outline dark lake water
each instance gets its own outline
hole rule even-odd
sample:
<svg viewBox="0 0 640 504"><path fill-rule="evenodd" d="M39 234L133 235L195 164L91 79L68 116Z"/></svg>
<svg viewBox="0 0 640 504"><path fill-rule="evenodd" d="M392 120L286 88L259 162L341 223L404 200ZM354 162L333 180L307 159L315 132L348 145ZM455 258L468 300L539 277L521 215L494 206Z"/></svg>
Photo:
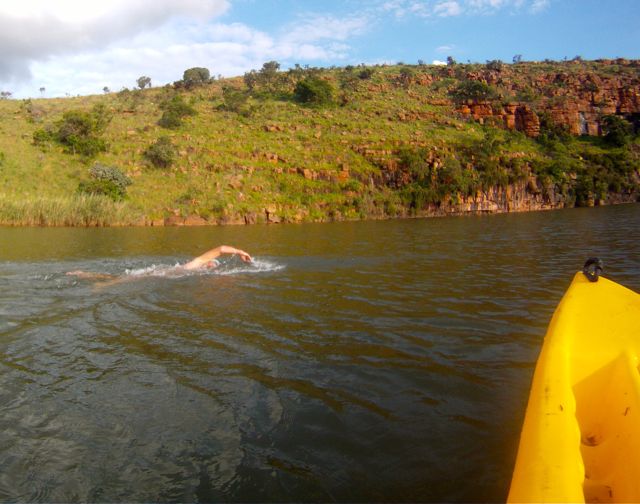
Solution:
<svg viewBox="0 0 640 504"><path fill-rule="evenodd" d="M606 276L640 291L640 205L523 214L421 220L217 228L56 229L0 228L0 501L272 502L303 501L379 502L384 501L505 501L533 371L549 318L575 273L590 255L604 259ZM254 266L226 259L218 271L208 274L164 275L164 269L222 243L244 248L257 258ZM105 286L64 274L78 269L123 275L130 281Z"/></svg>

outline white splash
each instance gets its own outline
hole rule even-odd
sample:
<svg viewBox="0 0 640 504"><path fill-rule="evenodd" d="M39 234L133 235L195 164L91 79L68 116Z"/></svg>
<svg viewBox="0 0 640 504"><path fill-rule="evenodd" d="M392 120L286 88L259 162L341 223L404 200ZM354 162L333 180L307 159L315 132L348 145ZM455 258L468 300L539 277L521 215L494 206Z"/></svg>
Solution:
<svg viewBox="0 0 640 504"><path fill-rule="evenodd" d="M227 264L223 264L217 268L212 270L205 270L204 273L208 273L216 275L233 275L237 274L273 272L279 271L285 268L284 265L269 261L254 258L251 263L244 263L238 266L235 266Z"/></svg>
<svg viewBox="0 0 640 504"><path fill-rule="evenodd" d="M172 266L166 265L152 265L147 267L128 269L125 270L125 275L135 277L157 277L180 278L187 276L202 275L226 275L249 274L281 271L286 266L270 261L253 258L255 259L250 263L244 263L237 265L227 262L222 262L221 265L214 269L185 270L180 263Z"/></svg>
<svg viewBox="0 0 640 504"><path fill-rule="evenodd" d="M177 271L180 265L171 266L165 265L154 265L156 264L146 267L131 269L125 269L125 275L130 276L138 277L147 276L168 276L168 274Z"/></svg>

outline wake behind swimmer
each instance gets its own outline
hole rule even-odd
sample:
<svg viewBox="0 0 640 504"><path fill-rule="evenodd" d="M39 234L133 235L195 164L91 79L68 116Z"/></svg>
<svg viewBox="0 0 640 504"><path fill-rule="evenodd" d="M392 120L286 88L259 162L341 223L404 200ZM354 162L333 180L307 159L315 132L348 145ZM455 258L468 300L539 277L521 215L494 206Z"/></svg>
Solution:
<svg viewBox="0 0 640 504"><path fill-rule="evenodd" d="M158 268L154 266L133 272L127 271L125 275L115 275L103 273L83 271L79 270L67 272L66 275L95 280L106 280L100 285L109 285L113 284L151 276L173 276L182 272L188 272L214 270L221 264L217 259L224 255L239 256L242 261L246 263L253 263L252 257L245 251L231 246L221 245L210 250L182 265L178 265L171 267Z"/></svg>

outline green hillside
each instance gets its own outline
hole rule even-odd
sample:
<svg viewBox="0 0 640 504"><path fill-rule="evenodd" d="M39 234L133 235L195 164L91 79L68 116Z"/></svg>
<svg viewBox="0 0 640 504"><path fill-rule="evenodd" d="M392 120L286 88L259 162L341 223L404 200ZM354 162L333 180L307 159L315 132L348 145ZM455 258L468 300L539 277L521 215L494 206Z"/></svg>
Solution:
<svg viewBox="0 0 640 504"><path fill-rule="evenodd" d="M37 225L218 224L315 221L395 217L463 211L457 204L510 187L553 200L553 206L587 205L637 200L640 187L640 142L632 124L637 120L640 67L634 62L571 62L435 66L410 65L277 71L267 66L239 78L202 82L186 80L171 86L63 99L0 100L0 223ZM517 103L539 116L539 134L535 138L504 125L498 114L480 121L463 108L480 102L496 109ZM589 111L603 109L597 119L601 136L576 136L558 118L557 109L583 103L590 92ZM612 94L616 85L634 91L625 108L606 114L607 104L597 104L599 92ZM167 137L154 153L148 149L162 137Z"/></svg>

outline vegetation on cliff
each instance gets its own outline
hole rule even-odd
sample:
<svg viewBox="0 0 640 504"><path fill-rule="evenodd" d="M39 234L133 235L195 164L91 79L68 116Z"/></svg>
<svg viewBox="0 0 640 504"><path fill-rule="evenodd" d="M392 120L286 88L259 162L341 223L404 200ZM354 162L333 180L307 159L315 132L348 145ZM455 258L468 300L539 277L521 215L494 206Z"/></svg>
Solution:
<svg viewBox="0 0 640 504"><path fill-rule="evenodd" d="M0 223L69 225L296 222L562 207L637 200L640 189L640 141L637 136L640 113L640 65L635 61L573 62L461 65L452 61L447 67L398 65L323 69L297 67L281 72L277 62L269 62L241 78L212 80L206 68L187 69L183 80L161 88L150 88L150 77L139 78L138 88L99 96L43 100L0 100Z"/></svg>

